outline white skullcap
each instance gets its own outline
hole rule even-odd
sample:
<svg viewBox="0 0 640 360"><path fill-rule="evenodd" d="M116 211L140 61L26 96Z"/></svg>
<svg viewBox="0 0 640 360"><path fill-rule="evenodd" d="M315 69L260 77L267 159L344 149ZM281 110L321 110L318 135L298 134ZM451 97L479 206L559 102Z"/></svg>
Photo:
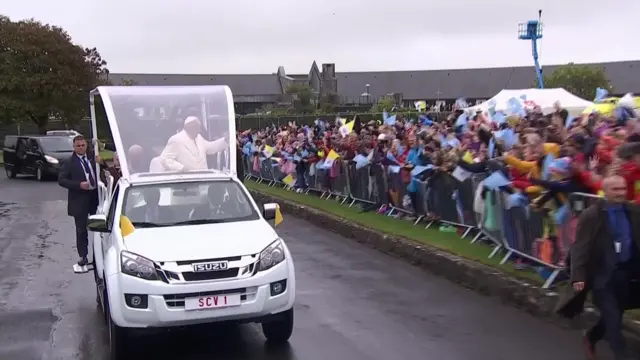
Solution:
<svg viewBox="0 0 640 360"><path fill-rule="evenodd" d="M143 148L139 145L135 144L128 149L128 152L129 154L134 153L141 153L143 152Z"/></svg>
<svg viewBox="0 0 640 360"><path fill-rule="evenodd" d="M195 122L201 123L197 117L193 116L190 116L185 119L184 124L185 126L190 123Z"/></svg>

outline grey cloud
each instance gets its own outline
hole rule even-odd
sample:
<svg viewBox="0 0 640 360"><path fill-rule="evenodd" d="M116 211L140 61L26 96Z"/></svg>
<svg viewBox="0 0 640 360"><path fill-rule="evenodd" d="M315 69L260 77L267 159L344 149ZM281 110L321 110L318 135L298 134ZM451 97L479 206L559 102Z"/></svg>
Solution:
<svg viewBox="0 0 640 360"><path fill-rule="evenodd" d="M542 9L545 28L541 59L543 64L631 59L640 59L640 48L631 45L640 29L636 18L640 11L640 0L618 0L611 6L595 0L539 0L534 3L509 0L458 0L436 1L402 0L386 1L374 0L324 1L276 0L265 1L243 0L121 0L99 1L71 0L54 4L46 0L25 0L4 4L2 11L13 18L34 17L45 22L57 24L67 29L75 40L87 46L96 46L109 63L110 70L118 72L234 73L271 73L283 64L289 73L308 71L311 61L335 62L339 70L387 70L476 67L531 64L530 46L527 42L517 41L517 24L536 17L538 9ZM606 34L598 28L601 23L606 27Z"/></svg>

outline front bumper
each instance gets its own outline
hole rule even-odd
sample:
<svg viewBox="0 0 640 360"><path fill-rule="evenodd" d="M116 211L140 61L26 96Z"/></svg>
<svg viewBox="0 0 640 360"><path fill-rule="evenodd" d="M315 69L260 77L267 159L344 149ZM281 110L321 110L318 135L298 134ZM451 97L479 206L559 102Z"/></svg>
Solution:
<svg viewBox="0 0 640 360"><path fill-rule="evenodd" d="M119 273L108 276L107 283L111 315L115 324L127 328L148 328L181 326L224 321L238 321L249 322L291 309L295 298L295 278L292 261L288 259L272 268L245 279L232 279L225 281L213 281L188 284L168 284L158 281L148 281ZM216 294L220 292L242 294L240 306L202 310L185 310L183 298ZM141 294L149 296L147 309L135 309L126 305L124 294ZM271 283L286 280L286 290L279 295L271 296Z"/></svg>
<svg viewBox="0 0 640 360"><path fill-rule="evenodd" d="M46 163L44 169L45 174L49 175L53 175L57 176L59 174L61 167L59 164L52 164Z"/></svg>

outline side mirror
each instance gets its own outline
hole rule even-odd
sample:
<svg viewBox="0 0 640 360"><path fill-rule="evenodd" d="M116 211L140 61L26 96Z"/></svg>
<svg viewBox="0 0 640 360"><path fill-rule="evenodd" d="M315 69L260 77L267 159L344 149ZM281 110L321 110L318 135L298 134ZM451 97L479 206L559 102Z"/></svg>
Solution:
<svg viewBox="0 0 640 360"><path fill-rule="evenodd" d="M102 214L97 214L89 216L89 217L87 225L88 230L93 232L106 233L110 232L110 229L108 228L106 219L106 215Z"/></svg>
<svg viewBox="0 0 640 360"><path fill-rule="evenodd" d="M265 220L269 221L270 220L274 220L276 216L276 212L278 207L278 204L274 203L267 203L263 205L263 215L265 219Z"/></svg>

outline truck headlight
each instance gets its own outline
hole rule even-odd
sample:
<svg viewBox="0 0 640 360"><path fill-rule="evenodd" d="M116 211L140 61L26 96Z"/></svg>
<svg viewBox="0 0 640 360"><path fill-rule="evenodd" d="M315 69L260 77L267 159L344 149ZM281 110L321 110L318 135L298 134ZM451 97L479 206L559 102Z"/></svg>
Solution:
<svg viewBox="0 0 640 360"><path fill-rule="evenodd" d="M284 247L281 239L278 239L272 243L268 246L260 253L258 265L258 271L264 271L269 269L283 261L285 258Z"/></svg>
<svg viewBox="0 0 640 360"><path fill-rule="evenodd" d="M48 155L44 155L45 160L49 163L52 164L57 164L59 163L58 159L57 159L53 157Z"/></svg>
<svg viewBox="0 0 640 360"><path fill-rule="evenodd" d="M143 279L152 281L159 280L153 261L136 254L122 250L121 255L121 271L125 274Z"/></svg>

